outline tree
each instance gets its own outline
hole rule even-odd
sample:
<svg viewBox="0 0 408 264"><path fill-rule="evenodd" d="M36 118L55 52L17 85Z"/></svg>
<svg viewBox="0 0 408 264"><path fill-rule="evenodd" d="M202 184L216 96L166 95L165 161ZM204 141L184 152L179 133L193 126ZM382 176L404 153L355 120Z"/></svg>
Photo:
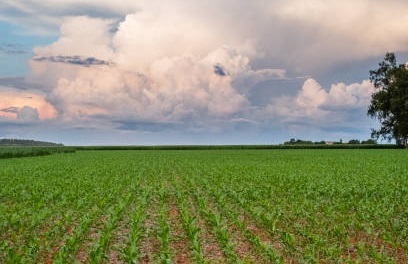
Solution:
<svg viewBox="0 0 408 264"><path fill-rule="evenodd" d="M369 139L361 141L361 144L372 144L370 145L374 144L377 144L377 142L373 139Z"/></svg>
<svg viewBox="0 0 408 264"><path fill-rule="evenodd" d="M384 139L390 140L394 138L398 144L407 147L408 139L408 67L404 64L397 65L396 58L393 53L386 53L384 60L380 63L378 69L370 71L370 80L376 89L376 92L372 94L371 102L367 112L368 115L379 120L381 127L377 130L373 129L371 134L372 138L378 139L380 136Z"/></svg>
<svg viewBox="0 0 408 264"><path fill-rule="evenodd" d="M357 139L351 139L353 140L349 140L348 143L349 144L360 144L360 141Z"/></svg>

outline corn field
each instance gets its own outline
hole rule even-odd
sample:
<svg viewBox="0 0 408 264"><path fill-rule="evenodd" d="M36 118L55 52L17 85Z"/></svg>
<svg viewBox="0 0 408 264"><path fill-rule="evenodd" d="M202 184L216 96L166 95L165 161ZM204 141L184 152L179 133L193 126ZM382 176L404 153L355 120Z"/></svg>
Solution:
<svg viewBox="0 0 408 264"><path fill-rule="evenodd" d="M0 263L408 263L408 152L404 150L346 150L228 150L85 150L47 156L0 159Z"/></svg>

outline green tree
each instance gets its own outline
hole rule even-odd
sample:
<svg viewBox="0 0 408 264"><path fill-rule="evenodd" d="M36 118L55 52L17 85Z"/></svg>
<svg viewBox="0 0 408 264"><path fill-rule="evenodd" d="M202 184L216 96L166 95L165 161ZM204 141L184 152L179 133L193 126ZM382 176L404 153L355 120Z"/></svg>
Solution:
<svg viewBox="0 0 408 264"><path fill-rule="evenodd" d="M381 137L384 139L390 140L394 138L398 144L403 145L407 148L408 134L408 67L404 64L397 64L395 55L392 53L386 53L384 60L380 63L378 69L370 71L370 80L376 88L376 92L372 94L371 103L368 109L367 114L372 117L378 119L381 125L378 130L373 129L371 136L377 139Z"/></svg>
<svg viewBox="0 0 408 264"><path fill-rule="evenodd" d="M377 142L373 139L369 139L361 141L361 144L377 144Z"/></svg>
<svg viewBox="0 0 408 264"><path fill-rule="evenodd" d="M351 139L353 140L349 140L348 143L349 144L360 144L360 141L357 139Z"/></svg>

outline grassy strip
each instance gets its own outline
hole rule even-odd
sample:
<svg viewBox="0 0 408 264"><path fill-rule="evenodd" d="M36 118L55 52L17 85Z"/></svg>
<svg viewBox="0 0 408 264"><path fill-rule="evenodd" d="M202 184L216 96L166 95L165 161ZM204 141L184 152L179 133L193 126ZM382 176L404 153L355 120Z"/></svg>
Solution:
<svg viewBox="0 0 408 264"><path fill-rule="evenodd" d="M146 146L131 146L133 145L125 146L73 146L77 150L234 150L245 149L249 150L256 149L397 149L402 147L392 144L335 144L331 145L327 144L307 144L285 145L280 145L168 145Z"/></svg>

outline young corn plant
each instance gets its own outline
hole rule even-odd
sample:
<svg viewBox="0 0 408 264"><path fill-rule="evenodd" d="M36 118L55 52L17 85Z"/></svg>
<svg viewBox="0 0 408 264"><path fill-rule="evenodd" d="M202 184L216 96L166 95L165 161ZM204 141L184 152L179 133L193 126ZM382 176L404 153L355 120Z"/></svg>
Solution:
<svg viewBox="0 0 408 264"><path fill-rule="evenodd" d="M75 228L72 235L66 239L64 245L60 247L56 255L54 256L53 261L55 263L67 263L72 257L73 253L75 253L79 247L80 243L84 238L85 235L88 231L92 223L99 212L99 211L95 206L90 213L83 216L78 224Z"/></svg>
<svg viewBox="0 0 408 264"><path fill-rule="evenodd" d="M182 224L190 243L190 247L193 256L196 263L204 263L204 258L201 247L201 243L199 237L201 229L196 226L195 222L196 218L191 216L186 204L184 193L178 185L176 188L176 193L177 201L181 216L182 220Z"/></svg>
<svg viewBox="0 0 408 264"><path fill-rule="evenodd" d="M170 243L170 230L169 225L167 222L168 210L166 201L167 195L165 190L163 184L160 186L159 193L159 198L161 205L158 221L159 227L159 229L157 233L157 237L160 243L160 251L159 255L160 263L171 263L171 257L169 245Z"/></svg>
<svg viewBox="0 0 408 264"><path fill-rule="evenodd" d="M228 260L236 263L240 261L238 257L235 253L233 245L231 243L227 228L226 228L221 215L215 213L210 209L206 205L206 201L202 198L200 190L196 189L193 192L193 197L196 202L199 206L200 213L203 215L207 223L211 228L214 235L221 248L225 256Z"/></svg>
<svg viewBox="0 0 408 264"><path fill-rule="evenodd" d="M132 196L131 194L127 194L122 200L119 200L119 202L116 206L112 208L106 221L104 229L100 232L99 239L93 246L89 254L89 263L100 263L104 259L106 259L106 253L108 249L112 235L112 233L115 228L117 223L120 219Z"/></svg>
<svg viewBox="0 0 408 264"><path fill-rule="evenodd" d="M134 211L131 216L131 230L128 237L128 241L122 253L124 260L128 263L136 264L139 256L138 252L139 242L141 238L144 231L141 224L144 220L145 212L151 193L151 188L149 185L144 191L141 196L138 200L137 207Z"/></svg>
<svg viewBox="0 0 408 264"><path fill-rule="evenodd" d="M257 236L247 229L246 225L243 221L239 219L239 215L229 206L227 200L226 202L226 197L225 192L219 189L212 189L212 194L218 205L220 210L227 217L239 228L242 233L248 240L257 250L260 254L266 256L267 260L271 263L282 263L283 261L282 257L277 254L269 245L261 242L258 236Z"/></svg>

